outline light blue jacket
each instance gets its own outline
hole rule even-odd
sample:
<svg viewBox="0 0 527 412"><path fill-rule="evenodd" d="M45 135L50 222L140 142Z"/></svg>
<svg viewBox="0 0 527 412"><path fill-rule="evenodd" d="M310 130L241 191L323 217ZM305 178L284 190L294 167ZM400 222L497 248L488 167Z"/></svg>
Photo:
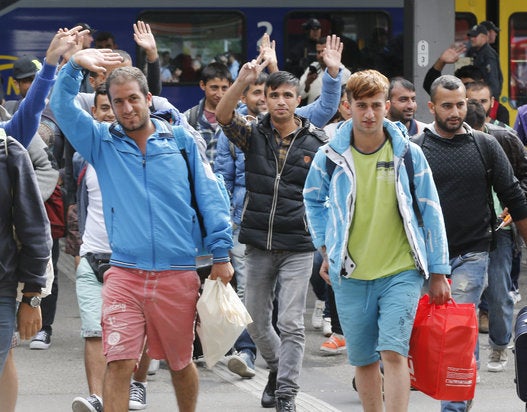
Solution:
<svg viewBox="0 0 527 412"><path fill-rule="evenodd" d="M142 153L135 141L126 135L119 124L98 123L74 101L82 79L82 72L69 61L60 71L50 104L60 128L78 152L96 169L102 193L105 222L112 252L111 264L123 267L151 270L191 270L195 268L195 261L200 235L199 225L195 211L191 206L191 198L186 164L174 135L179 134L183 138L194 182L195 194L207 234L204 240L206 248L212 253L215 262L228 261L228 251L232 246L231 228L228 208L219 190L218 183L210 168L202 163L194 138L180 126L172 126L160 119L152 119L157 130L147 139L146 154Z"/></svg>
<svg viewBox="0 0 527 412"><path fill-rule="evenodd" d="M353 260L347 272L342 270L344 258L347 254L349 229L354 214L356 189L354 167L350 146L350 139L352 128L352 119L341 125L332 141L320 148L315 157L307 177L304 189L304 199L308 223L315 247L326 246L332 281L338 281L340 275L350 277L355 267ZM441 209L437 192L429 166L420 147L410 142L403 125L384 120L384 128L390 137L394 152L394 162L396 173L396 194L403 225L416 262L416 266L427 279L429 273L450 274L450 268L446 233ZM404 164L404 155L407 150L411 150L414 169L415 192L424 223L420 228L413 210L407 171ZM332 160L336 165L331 178L327 172L327 157ZM380 244L379 249L390 246Z"/></svg>

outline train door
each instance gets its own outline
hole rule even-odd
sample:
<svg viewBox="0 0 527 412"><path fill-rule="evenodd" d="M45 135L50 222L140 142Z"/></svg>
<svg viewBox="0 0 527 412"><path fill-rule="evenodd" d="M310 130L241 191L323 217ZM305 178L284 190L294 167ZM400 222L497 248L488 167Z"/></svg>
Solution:
<svg viewBox="0 0 527 412"><path fill-rule="evenodd" d="M500 7L499 26L501 30L499 34L500 52L500 62L505 79L501 97L502 104L506 105L510 112L511 116L511 124L513 123L516 115L516 109L522 105L527 104L527 3L513 0L501 0Z"/></svg>

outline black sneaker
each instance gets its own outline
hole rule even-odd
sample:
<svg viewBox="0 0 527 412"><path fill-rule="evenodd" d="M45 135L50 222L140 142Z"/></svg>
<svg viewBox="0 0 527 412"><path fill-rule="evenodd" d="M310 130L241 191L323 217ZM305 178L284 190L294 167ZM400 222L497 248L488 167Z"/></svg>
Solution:
<svg viewBox="0 0 527 412"><path fill-rule="evenodd" d="M51 343L50 338L50 334L46 331L45 330L41 330L31 339L30 346L29 344L30 349L45 350L46 350L50 347Z"/></svg>
<svg viewBox="0 0 527 412"><path fill-rule="evenodd" d="M296 412L296 406L294 398L277 398L276 403L276 411L281 412Z"/></svg>
<svg viewBox="0 0 527 412"><path fill-rule="evenodd" d="M264 408L272 408L276 406L276 399L275 395L276 385L277 371L273 372L269 372L268 381L264 389L261 400L261 406Z"/></svg>
<svg viewBox="0 0 527 412"><path fill-rule="evenodd" d="M129 401L129 410L141 410L147 408L146 397L146 389L145 385L139 382L133 382L130 384Z"/></svg>

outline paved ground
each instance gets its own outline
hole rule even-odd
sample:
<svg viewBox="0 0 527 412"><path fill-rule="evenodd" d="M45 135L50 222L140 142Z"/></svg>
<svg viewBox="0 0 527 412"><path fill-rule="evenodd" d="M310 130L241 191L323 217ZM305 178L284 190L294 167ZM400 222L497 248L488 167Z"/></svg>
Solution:
<svg viewBox="0 0 527 412"><path fill-rule="evenodd" d="M77 395L87 395L83 361L83 343L79 336L80 322L74 289L72 260L66 255L60 258L60 281L59 304L51 348L46 351L30 351L27 342L18 347L15 354L20 377L20 391L17 412L54 412L71 411L71 401ZM301 382L302 391L297 400L298 410L312 412L361 411L357 394L352 388L353 367L348 364L344 355L331 357L321 356L318 349L324 338L320 332L311 328L310 320L314 299L310 294L306 313L307 339ZM250 380L243 380L229 372L224 364L219 364L212 371L200 366L200 394L198 411L212 411L216 412L231 411L262 411L259 401L267 376L263 361L257 359L257 376ZM525 410L525 405L516 395L514 379L514 358L511 350L509 365L504 373L491 373L486 371L487 335L480 335L482 361L481 382L477 387L472 412L520 412ZM162 369L148 381L148 411L158 412L175 411L176 407L168 372L162 363ZM439 402L417 392L412 391L409 412L439 411ZM516 312L527 303L527 280L521 277L521 289L524 300L517 305Z"/></svg>

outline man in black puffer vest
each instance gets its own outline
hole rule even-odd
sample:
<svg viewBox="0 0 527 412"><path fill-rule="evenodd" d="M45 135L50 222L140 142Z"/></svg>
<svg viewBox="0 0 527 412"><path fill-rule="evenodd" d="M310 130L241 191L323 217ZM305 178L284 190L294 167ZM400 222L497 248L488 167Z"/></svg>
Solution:
<svg viewBox="0 0 527 412"><path fill-rule="evenodd" d="M316 151L327 139L323 131L312 126L307 119L296 116L294 112L300 101L297 77L284 71L272 73L266 82L265 95L269 113L258 122L251 121L233 111L245 87L254 82L267 63L260 54L257 60L244 64L236 80L223 97L216 110L216 117L226 136L246 154L246 194L239 241L246 244L247 270L247 282L245 292L246 306L254 321L248 326L248 330L270 369L268 381L261 400L262 407L275 407L279 411L295 411L295 397L299 389L298 381L303 357L305 338L303 315L313 260L314 249L305 218L302 192L307 174ZM280 332L279 336L272 327L272 312L275 287L278 282L278 325Z"/></svg>

